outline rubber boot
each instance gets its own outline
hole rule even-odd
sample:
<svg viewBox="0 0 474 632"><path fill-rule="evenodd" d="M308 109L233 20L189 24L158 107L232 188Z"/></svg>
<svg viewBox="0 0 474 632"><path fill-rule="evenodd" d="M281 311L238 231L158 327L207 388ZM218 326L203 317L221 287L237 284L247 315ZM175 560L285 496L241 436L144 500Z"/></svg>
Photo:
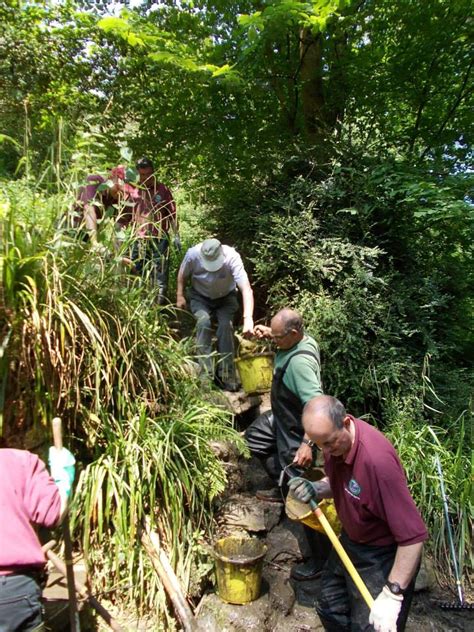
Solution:
<svg viewBox="0 0 474 632"><path fill-rule="evenodd" d="M311 554L310 558L304 562L296 565L291 569L290 576L297 581L303 581L315 579L319 576L329 556L332 546L329 539L323 534L305 525L304 530Z"/></svg>

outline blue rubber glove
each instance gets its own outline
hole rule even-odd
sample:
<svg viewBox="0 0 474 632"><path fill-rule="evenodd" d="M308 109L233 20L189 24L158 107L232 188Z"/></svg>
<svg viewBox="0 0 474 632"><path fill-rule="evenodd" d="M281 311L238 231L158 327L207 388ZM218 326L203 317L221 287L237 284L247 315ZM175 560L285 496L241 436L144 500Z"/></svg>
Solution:
<svg viewBox="0 0 474 632"><path fill-rule="evenodd" d="M48 459L51 475L60 491L63 494L69 498L71 493L72 485L74 481L75 473L75 459L71 452L65 448L60 449L60 450L53 446L52 445L49 449Z"/></svg>
<svg viewBox="0 0 474 632"><path fill-rule="evenodd" d="M304 503L308 503L312 500L317 503L321 499L319 495L319 482L312 482L301 477L292 477L289 482L288 485L291 492L294 497Z"/></svg>
<svg viewBox="0 0 474 632"><path fill-rule="evenodd" d="M179 234L176 234L174 237L173 242L175 249L179 252L181 252L182 248L182 246Z"/></svg>

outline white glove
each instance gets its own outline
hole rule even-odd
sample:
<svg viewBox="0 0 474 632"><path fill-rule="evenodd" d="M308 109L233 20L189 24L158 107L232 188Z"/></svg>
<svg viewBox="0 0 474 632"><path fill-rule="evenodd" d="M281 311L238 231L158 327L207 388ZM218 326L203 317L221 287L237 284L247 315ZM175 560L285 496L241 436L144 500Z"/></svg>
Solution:
<svg viewBox="0 0 474 632"><path fill-rule="evenodd" d="M403 595L396 595L391 592L387 586L384 586L382 590L374 602L369 617L369 624L373 625L375 632L397 632L397 621L402 605L403 599Z"/></svg>

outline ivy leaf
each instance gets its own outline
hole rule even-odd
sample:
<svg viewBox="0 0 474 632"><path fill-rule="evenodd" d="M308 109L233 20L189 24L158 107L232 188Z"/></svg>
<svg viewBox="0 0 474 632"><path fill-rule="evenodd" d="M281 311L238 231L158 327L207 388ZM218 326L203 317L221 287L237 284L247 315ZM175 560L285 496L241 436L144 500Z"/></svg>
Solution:
<svg viewBox="0 0 474 632"><path fill-rule="evenodd" d="M124 161L129 162L133 161L132 160L132 152L128 146L122 146L120 149L120 154Z"/></svg>

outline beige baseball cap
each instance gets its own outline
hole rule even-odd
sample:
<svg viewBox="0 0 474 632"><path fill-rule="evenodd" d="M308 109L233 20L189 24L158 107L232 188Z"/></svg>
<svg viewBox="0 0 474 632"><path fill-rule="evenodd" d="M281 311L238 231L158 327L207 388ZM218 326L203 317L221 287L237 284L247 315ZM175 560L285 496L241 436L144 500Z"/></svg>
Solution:
<svg viewBox="0 0 474 632"><path fill-rule="evenodd" d="M212 238L204 241L201 246L200 252L200 256L203 267L208 271L213 272L222 268L225 259L222 245L219 240Z"/></svg>

